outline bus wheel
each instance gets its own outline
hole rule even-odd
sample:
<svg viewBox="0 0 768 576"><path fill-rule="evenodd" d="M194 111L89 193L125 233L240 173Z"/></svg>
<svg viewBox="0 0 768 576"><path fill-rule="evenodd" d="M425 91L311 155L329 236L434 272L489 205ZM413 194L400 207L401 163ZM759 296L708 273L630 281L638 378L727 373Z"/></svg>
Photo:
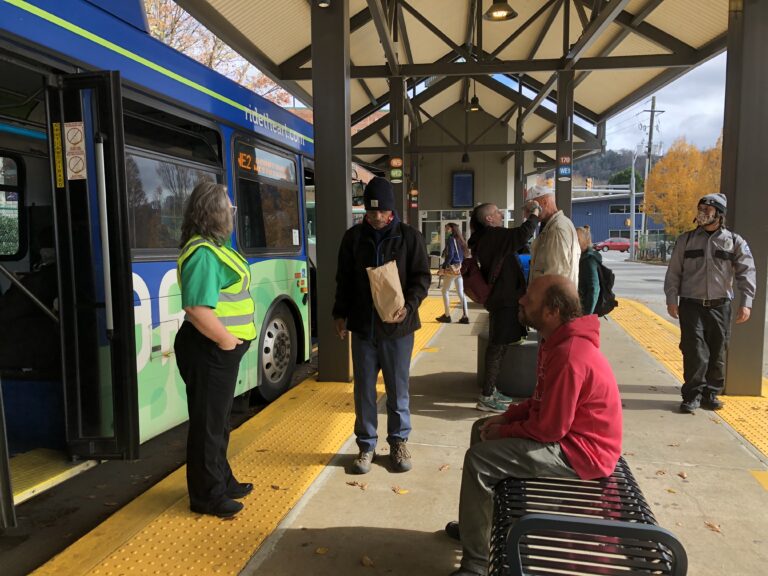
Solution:
<svg viewBox="0 0 768 576"><path fill-rule="evenodd" d="M280 303L273 310L269 318L262 328L262 334L260 340L260 351L261 381L256 391L263 400L270 402L278 397L287 390L290 386L294 370L297 351L297 338L296 329L292 315L284 303Z"/></svg>

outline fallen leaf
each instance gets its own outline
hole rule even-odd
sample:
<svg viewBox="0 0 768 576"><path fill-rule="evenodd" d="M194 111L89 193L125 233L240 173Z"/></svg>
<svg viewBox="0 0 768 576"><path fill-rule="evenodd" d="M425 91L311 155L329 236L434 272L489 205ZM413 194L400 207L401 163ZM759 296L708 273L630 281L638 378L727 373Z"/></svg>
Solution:
<svg viewBox="0 0 768 576"><path fill-rule="evenodd" d="M288 488L281 487L278 485L274 484L270 487L274 490L288 490Z"/></svg>
<svg viewBox="0 0 768 576"><path fill-rule="evenodd" d="M705 526L710 530L717 533L721 533L721 530L720 525L710 521L705 521Z"/></svg>
<svg viewBox="0 0 768 576"><path fill-rule="evenodd" d="M315 554L320 555L325 555L330 550L326 547L319 547L315 549Z"/></svg>
<svg viewBox="0 0 768 576"><path fill-rule="evenodd" d="M353 487L358 487L362 490L366 490L369 484L365 483L361 483L356 481L347 481L346 484Z"/></svg>
<svg viewBox="0 0 768 576"><path fill-rule="evenodd" d="M398 486L392 486L392 491L397 494L399 495L408 494L409 490L402 488Z"/></svg>
<svg viewBox="0 0 768 576"><path fill-rule="evenodd" d="M716 424L721 424L720 420L719 420L715 418L710 418L710 422L711 421Z"/></svg>
<svg viewBox="0 0 768 576"><path fill-rule="evenodd" d="M688 474L686 472L682 471L677 473L678 476L683 479L687 479L688 478Z"/></svg>
<svg viewBox="0 0 768 576"><path fill-rule="evenodd" d="M676 490L671 488L667 488L666 490L667 492L672 494L676 494L677 492Z"/></svg>
<svg viewBox="0 0 768 576"><path fill-rule="evenodd" d="M448 470L450 467L450 465L448 464L444 464L440 466L438 470L441 472Z"/></svg>
<svg viewBox="0 0 768 576"><path fill-rule="evenodd" d="M361 564L366 567L373 567L374 563L372 559L366 555L363 555L361 559Z"/></svg>
<svg viewBox="0 0 768 576"><path fill-rule="evenodd" d="M258 449L255 451L261 453L265 452L267 452L270 450L266 449Z"/></svg>
<svg viewBox="0 0 768 576"><path fill-rule="evenodd" d="M655 386L651 386L650 385L649 390L653 391L657 391L659 389Z"/></svg>
<svg viewBox="0 0 768 576"><path fill-rule="evenodd" d="M661 476L666 475L666 471L664 470L657 470L656 473L657 476Z"/></svg>
<svg viewBox="0 0 768 576"><path fill-rule="evenodd" d="M633 452L627 451L623 453L623 455L628 456L633 456L636 454Z"/></svg>
<svg viewBox="0 0 768 576"><path fill-rule="evenodd" d="M673 447L678 447L681 445L678 443L671 443L673 444L669 444L666 446Z"/></svg>

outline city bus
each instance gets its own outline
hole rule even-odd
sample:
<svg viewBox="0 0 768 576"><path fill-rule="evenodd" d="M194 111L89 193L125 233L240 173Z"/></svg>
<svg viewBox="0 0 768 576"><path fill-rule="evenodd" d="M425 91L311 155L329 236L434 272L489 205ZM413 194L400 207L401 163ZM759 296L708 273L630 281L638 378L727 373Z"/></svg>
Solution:
<svg viewBox="0 0 768 576"><path fill-rule="evenodd" d="M225 184L237 209L233 242L250 263L258 337L241 364L236 395L256 394L268 402L289 388L295 365L309 360L311 344L304 182L313 180L313 142L311 125L153 38L148 32L142 0L0 0L0 334L0 376L4 406L0 414L0 526L14 525L14 505L40 490L46 479L37 477L29 489L10 485L25 462L43 458L79 462L138 458L140 444L187 420L185 390L176 368L173 339L185 317L175 276L184 201L198 182L208 180Z"/></svg>

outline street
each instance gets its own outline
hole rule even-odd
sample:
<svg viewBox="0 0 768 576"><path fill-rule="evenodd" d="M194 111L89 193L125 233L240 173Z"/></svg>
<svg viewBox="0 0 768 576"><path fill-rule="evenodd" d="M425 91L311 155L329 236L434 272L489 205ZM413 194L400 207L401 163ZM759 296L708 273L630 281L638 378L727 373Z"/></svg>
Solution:
<svg viewBox="0 0 768 576"><path fill-rule="evenodd" d="M663 289L664 278L667 269L665 265L649 264L628 261L628 254L615 251L609 251L601 253L604 264L612 270L616 277L614 291L617 296L636 300L643 303L656 313L671 322L677 324L677 320L670 317L666 311L665 297ZM768 376L768 319L767 317L763 353L763 374Z"/></svg>

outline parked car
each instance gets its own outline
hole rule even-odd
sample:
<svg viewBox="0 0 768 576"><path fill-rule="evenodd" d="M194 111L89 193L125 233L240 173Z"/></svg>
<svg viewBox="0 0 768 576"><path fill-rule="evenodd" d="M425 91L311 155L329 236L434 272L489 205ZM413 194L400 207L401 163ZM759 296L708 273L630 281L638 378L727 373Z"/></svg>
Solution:
<svg viewBox="0 0 768 576"><path fill-rule="evenodd" d="M630 246L628 238L610 238L603 241L595 243L592 247L596 250L606 252L610 250L616 250L621 252L625 252L629 251ZM635 241L635 249L638 249L638 243Z"/></svg>

